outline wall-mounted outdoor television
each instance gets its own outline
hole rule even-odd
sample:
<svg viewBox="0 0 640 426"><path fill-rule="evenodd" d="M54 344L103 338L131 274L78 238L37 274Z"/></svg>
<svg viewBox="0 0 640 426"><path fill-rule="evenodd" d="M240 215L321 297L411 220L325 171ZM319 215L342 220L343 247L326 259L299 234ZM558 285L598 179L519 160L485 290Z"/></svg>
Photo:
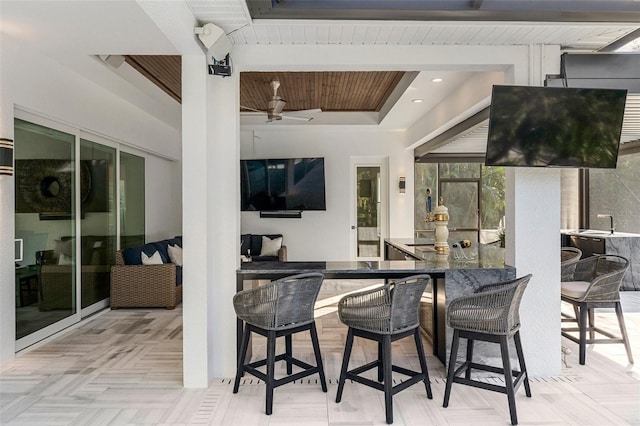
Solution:
<svg viewBox="0 0 640 426"><path fill-rule="evenodd" d="M269 159L241 160L240 168L241 172L241 211L247 211L326 210L324 158L294 158L292 159Z"/></svg>
<svg viewBox="0 0 640 426"><path fill-rule="evenodd" d="M494 85L492 94L485 165L492 166L562 167L597 168L616 168L627 90L517 86L504 86Z"/></svg>

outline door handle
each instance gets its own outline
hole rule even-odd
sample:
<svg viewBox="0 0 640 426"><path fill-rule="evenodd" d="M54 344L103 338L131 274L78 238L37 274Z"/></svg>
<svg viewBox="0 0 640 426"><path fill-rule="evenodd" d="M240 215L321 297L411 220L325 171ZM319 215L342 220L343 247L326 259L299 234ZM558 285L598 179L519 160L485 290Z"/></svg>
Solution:
<svg viewBox="0 0 640 426"><path fill-rule="evenodd" d="M352 225L351 228L353 230L357 229L357 227Z"/></svg>

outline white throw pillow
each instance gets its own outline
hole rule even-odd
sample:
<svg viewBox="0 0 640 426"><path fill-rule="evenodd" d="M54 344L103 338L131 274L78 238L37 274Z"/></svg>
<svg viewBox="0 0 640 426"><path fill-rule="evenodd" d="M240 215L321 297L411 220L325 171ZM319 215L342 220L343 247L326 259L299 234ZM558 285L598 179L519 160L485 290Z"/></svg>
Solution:
<svg viewBox="0 0 640 426"><path fill-rule="evenodd" d="M151 257L147 256L146 253L142 252L141 255L141 260L143 265L148 265L163 264L163 262L160 253L156 250Z"/></svg>
<svg viewBox="0 0 640 426"><path fill-rule="evenodd" d="M282 245L283 237L279 237L272 239L262 235L262 244L260 256L278 256L278 252Z"/></svg>
<svg viewBox="0 0 640 426"><path fill-rule="evenodd" d="M68 255L61 253L60 254L58 258L58 265L72 265L72 257Z"/></svg>
<svg viewBox="0 0 640 426"><path fill-rule="evenodd" d="M183 260L182 249L180 246L176 245L175 246L169 245L168 248L168 254L170 259L172 263L176 264L178 266L182 266Z"/></svg>

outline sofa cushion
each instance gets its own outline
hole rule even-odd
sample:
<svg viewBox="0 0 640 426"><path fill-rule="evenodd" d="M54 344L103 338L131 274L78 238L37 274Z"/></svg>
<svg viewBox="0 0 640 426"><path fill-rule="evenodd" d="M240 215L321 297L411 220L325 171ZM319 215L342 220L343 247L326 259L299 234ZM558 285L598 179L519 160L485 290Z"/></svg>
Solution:
<svg viewBox="0 0 640 426"><path fill-rule="evenodd" d="M142 261L141 254L144 252L148 257L152 256L154 252L159 251L157 246L153 243L149 243L142 246L136 247L131 247L125 248L122 252L123 258L126 265L141 265ZM168 255L164 259L162 253L160 253L160 257L164 263L169 263Z"/></svg>
<svg viewBox="0 0 640 426"><path fill-rule="evenodd" d="M250 249L251 245L251 234L242 234L240 238L241 246L240 250L240 254L243 255L247 256L248 254L248 250Z"/></svg>
<svg viewBox="0 0 640 426"><path fill-rule="evenodd" d="M183 256L182 249L180 246L176 245L169 245L168 248L168 252L170 260L170 261L178 266L182 266L183 262Z"/></svg>
<svg viewBox="0 0 640 426"><path fill-rule="evenodd" d="M160 254L160 255L162 259L163 263L168 263L171 261L170 260L167 249L169 244L169 240L164 240L160 241L151 243Z"/></svg>
<svg viewBox="0 0 640 426"><path fill-rule="evenodd" d="M277 237L272 239L266 236L262 236L262 245L261 249L260 256L277 256L282 244L283 237Z"/></svg>
<svg viewBox="0 0 640 426"><path fill-rule="evenodd" d="M155 265L162 264L164 263L159 252L155 251L151 256L147 256L143 251L141 255L142 263L144 265Z"/></svg>
<svg viewBox="0 0 640 426"><path fill-rule="evenodd" d="M282 234L251 234L251 239L250 237L251 243L250 247L251 249L251 256L261 255L262 245L262 237L265 236L271 239L277 238L278 237L282 237Z"/></svg>
<svg viewBox="0 0 640 426"><path fill-rule="evenodd" d="M122 250L123 259L126 265L141 265L142 263L141 259L142 247L129 247Z"/></svg>
<svg viewBox="0 0 640 426"><path fill-rule="evenodd" d="M262 241L262 235L257 235L251 234L250 239L250 244L251 254L254 255L259 255L261 251Z"/></svg>

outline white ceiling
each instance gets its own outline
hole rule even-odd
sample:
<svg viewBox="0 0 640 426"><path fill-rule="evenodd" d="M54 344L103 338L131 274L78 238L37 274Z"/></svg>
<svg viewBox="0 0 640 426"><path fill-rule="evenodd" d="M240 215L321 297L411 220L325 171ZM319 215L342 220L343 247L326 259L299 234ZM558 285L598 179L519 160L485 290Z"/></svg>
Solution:
<svg viewBox="0 0 640 426"><path fill-rule="evenodd" d="M95 59L95 55L114 54L180 54L178 50L162 31L158 16L168 16L182 2L194 15L185 19L194 19L201 24L212 22L224 29L234 44L303 44L378 45L486 45L538 44L544 43L561 45L566 51L595 51L640 28L640 23L548 23L508 22L414 22L360 21L305 21L251 20L246 3L242 0L184 0L151 1L140 0L70 1L0 0L0 31L48 55L89 78L117 80L121 78ZM425 72L420 74L379 125L386 129L405 129L422 117L463 80L469 78L469 73L442 71L437 75L445 80L436 85L430 81L435 75ZM177 107L167 100L167 111L175 111ZM410 100L419 97L426 101L416 105ZM127 96L125 87L120 83L123 96Z"/></svg>

